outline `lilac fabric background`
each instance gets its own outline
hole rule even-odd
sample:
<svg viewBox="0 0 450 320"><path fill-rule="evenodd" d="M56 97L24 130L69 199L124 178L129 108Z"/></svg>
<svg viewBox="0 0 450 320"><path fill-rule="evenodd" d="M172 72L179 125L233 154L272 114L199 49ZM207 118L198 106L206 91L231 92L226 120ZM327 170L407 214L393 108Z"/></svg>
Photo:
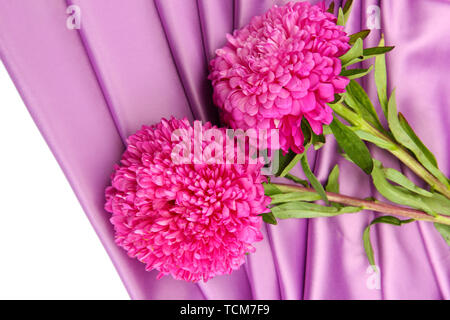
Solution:
<svg viewBox="0 0 450 320"><path fill-rule="evenodd" d="M286 1L252 0L66 0L0 0L0 55L35 121L64 171L98 235L109 254L131 297L135 299L299 299L450 299L450 250L430 223L409 224L399 228L388 225L377 225L372 232L377 261L381 269L381 289L371 289L367 284L372 278L361 240L362 230L374 216L372 212L311 220L283 221L277 226L265 228L265 240L257 245L257 250L240 270L229 276L218 277L206 283L192 284L169 279L155 280L156 272L145 272L142 264L127 257L125 252L114 244L112 227L103 208L104 198L103 193L113 166L124 149L124 139L143 124L151 124L163 117L174 116L216 121L217 115L211 100L211 89L207 78L207 61L214 56L214 50L223 45L226 33L247 23L251 16L262 13L275 3L282 4ZM424 141L436 155L442 169L448 176L450 169L448 159L450 144L448 137L450 89L447 79L450 69L450 43L447 36L450 32L450 2L446 0L356 0L347 31L352 33L366 27L367 7L374 4L381 6L381 24L387 43L396 45L396 49L388 55L389 87L397 86L398 106ZM331 167L337 162L341 165L341 192L351 195L365 197L375 194L363 173L351 164L336 157L336 144L330 139L325 148L310 156L319 178L325 179ZM81 30L71 30L66 27L66 7L72 3L81 7ZM399 163L382 152L374 151L375 156L398 169ZM373 30L365 45L377 45L381 30ZM362 82L375 100L372 76Z"/></svg>

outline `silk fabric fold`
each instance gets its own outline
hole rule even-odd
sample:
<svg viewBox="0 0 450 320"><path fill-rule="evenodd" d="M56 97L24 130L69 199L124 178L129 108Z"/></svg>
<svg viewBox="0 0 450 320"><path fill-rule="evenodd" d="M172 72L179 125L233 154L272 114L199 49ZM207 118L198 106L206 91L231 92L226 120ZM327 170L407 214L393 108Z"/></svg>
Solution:
<svg viewBox="0 0 450 320"><path fill-rule="evenodd" d="M243 267L232 275L218 277L206 283L193 284L165 278L156 281L156 272L145 272L142 264L128 257L124 251L115 245L108 213L103 210L104 191L114 164L124 149L126 137L145 124L153 124L163 117L175 116L218 122L217 111L212 102L212 90L208 79L208 62L214 55L214 51L225 44L225 34L246 24L252 16L263 13L274 4L281 5L287 1L253 0L132 0L50 0L0 0L0 55L33 118L65 173L86 213L133 299L450 299L450 250L430 223L414 223L399 227L379 225L373 228L372 237L381 276L379 289L367 261L362 244L362 231L376 214L368 212L321 219L281 221L278 226L266 226L263 231L265 237ZM448 175L450 171L448 156L450 145L448 134L450 90L448 81L450 45L446 35L450 33L450 2L443 0L406 0L356 1L346 30L351 33L367 28L367 22L380 7L381 29L373 29L365 46L376 46L383 31L387 44L397 46L387 57L390 91L396 86L398 107L419 135L435 154L442 170ZM363 172L337 155L335 141L328 139L326 146L318 152L308 154L318 178L324 181L335 163L341 166L341 193L364 197L377 195ZM72 4L81 9L81 29L73 30L66 28L67 8ZM376 158L414 178L412 174L386 153L372 149ZM371 75L361 82L375 102L377 97Z"/></svg>

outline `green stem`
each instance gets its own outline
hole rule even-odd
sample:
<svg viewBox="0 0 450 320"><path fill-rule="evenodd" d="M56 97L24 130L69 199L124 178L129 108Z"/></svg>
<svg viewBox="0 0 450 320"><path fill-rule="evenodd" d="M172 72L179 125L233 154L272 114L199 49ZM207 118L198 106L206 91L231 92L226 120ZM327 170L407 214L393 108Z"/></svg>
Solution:
<svg viewBox="0 0 450 320"><path fill-rule="evenodd" d="M384 141L388 147L380 147L387 150L396 157L416 174L426 182L433 188L445 196L450 200L450 189L446 186L434 176L425 168L405 149L383 133L380 132L356 113L340 103L336 104L330 105L335 112L361 131L364 131L371 134Z"/></svg>
<svg viewBox="0 0 450 320"><path fill-rule="evenodd" d="M356 207L360 207L363 209L369 210L386 214L400 216L416 220L441 223L442 224L450 225L450 217L439 215L435 216L431 216L422 211L398 206L378 201L371 201L335 193L330 192L326 192L329 201ZM271 183L283 192L311 192L316 193L315 189L294 185Z"/></svg>

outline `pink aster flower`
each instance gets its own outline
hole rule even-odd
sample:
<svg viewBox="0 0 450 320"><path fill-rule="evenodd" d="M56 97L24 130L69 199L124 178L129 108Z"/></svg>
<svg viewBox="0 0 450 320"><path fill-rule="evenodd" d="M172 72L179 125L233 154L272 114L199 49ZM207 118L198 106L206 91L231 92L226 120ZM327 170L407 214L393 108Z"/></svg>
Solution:
<svg viewBox="0 0 450 320"><path fill-rule="evenodd" d="M301 120L305 116L315 134L322 134L322 124L329 124L332 120L332 110L325 104L334 100L334 94L343 92L349 80L339 75L341 71L341 63L339 59L350 48L349 39L341 26L336 25L336 17L324 11L324 4L312 5L307 2L298 2L279 7L275 6L262 16L253 17L249 25L227 36L228 42L224 47L216 51L216 57L210 63L211 72L209 76L214 88L214 102L221 110L222 121L233 128L280 128L280 142L282 150L286 152L290 149L297 153L303 152L304 137L300 128Z"/></svg>
<svg viewBox="0 0 450 320"><path fill-rule="evenodd" d="M188 137L187 142L194 144L193 128L187 120L179 120L171 118L152 126L145 126L127 139L127 148L122 157L121 164L116 166L111 178L112 184L106 190L106 200L105 209L112 213L111 223L115 226L115 242L125 249L130 257L135 257L146 265L146 270L159 270L158 278L170 274L173 278L196 282L202 279L205 281L217 275L228 274L237 269L244 263L246 253L255 251L253 243L262 240L260 229L262 222L261 214L268 211L269 197L265 196L262 184L265 180L260 171L262 164L232 164L208 163L207 158L203 163L195 164L193 152L187 158L191 163L175 164L171 153L179 142L173 141L172 135L176 129ZM202 133L214 127L209 123L202 126L199 121L195 125L201 128ZM206 146L207 142L202 142L202 149Z"/></svg>

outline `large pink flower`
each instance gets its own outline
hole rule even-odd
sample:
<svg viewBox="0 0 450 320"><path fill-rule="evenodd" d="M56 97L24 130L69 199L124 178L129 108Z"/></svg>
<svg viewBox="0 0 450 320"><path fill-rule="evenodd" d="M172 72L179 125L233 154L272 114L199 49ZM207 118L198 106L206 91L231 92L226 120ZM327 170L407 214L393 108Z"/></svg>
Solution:
<svg viewBox="0 0 450 320"><path fill-rule="evenodd" d="M221 110L222 120L233 128L280 128L280 147L286 152L290 148L295 152L300 153L304 150L303 145L304 139L300 128L301 120L305 116L315 134L322 134L322 124L329 124L332 120L332 110L325 104L334 100L334 93L343 93L349 79L339 76L341 69L341 63L338 57L344 54L350 47L348 43L349 39L341 26L336 26L336 19L332 14L325 12L324 4L312 5L307 2L298 2L279 7L275 6L263 15L254 17L248 25L227 36L228 42L224 47L216 51L216 57L210 63L211 72L209 77L212 81L214 89L214 102Z"/></svg>
<svg viewBox="0 0 450 320"><path fill-rule="evenodd" d="M254 251L253 243L262 240L260 229L262 222L261 214L268 211L269 197L265 196L262 184L265 180L260 171L262 164L249 164L191 163L177 164L172 161L172 152L179 142L172 141L171 135L178 129L194 144L193 128L187 120L164 120L151 127L146 126L128 138L127 148L121 159L121 166L117 165L112 176L112 185L106 189L106 210L112 213L111 222L114 226L116 243L127 251L130 257L134 257L146 264L146 270L160 270L158 277L169 274L175 278L190 281L207 280L217 275L227 274L237 269L244 263L246 253ZM197 123L203 133L207 130L215 127L208 123L202 126ZM194 162L194 155L192 154L185 158ZM202 149L208 144L203 141Z"/></svg>

